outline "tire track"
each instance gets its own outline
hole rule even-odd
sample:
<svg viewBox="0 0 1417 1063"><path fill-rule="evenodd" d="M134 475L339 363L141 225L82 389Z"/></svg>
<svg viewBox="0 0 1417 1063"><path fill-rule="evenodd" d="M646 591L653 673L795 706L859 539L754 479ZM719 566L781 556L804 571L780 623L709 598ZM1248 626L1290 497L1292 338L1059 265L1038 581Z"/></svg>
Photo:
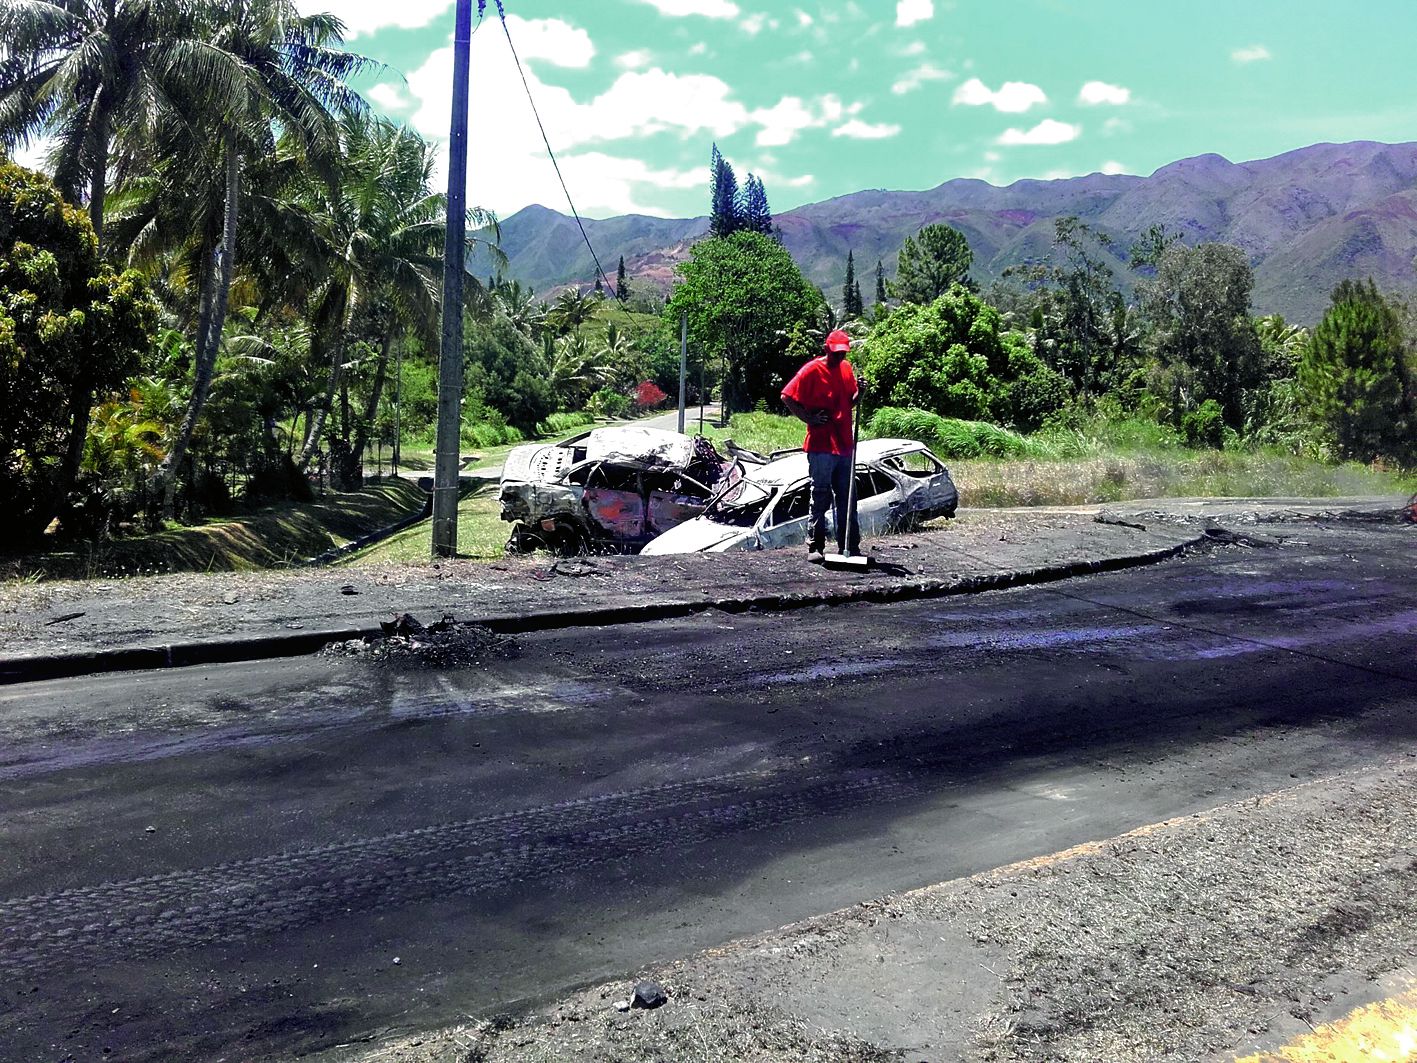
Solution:
<svg viewBox="0 0 1417 1063"><path fill-rule="evenodd" d="M719 837L916 796L930 786L923 768L735 772L691 782L662 785L227 864L0 902L0 975L12 980L30 978L41 972L125 962L208 945L233 943L316 924L334 917L400 907L452 896L471 896L577 872L665 849L691 846Z"/></svg>

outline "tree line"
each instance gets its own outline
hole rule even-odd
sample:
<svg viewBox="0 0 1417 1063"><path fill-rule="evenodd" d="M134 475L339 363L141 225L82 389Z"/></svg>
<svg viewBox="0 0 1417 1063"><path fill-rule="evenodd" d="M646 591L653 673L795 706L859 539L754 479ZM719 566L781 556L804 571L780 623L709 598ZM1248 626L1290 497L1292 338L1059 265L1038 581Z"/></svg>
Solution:
<svg viewBox="0 0 1417 1063"><path fill-rule="evenodd" d="M48 143L47 178L8 163L0 167L0 405L0 494L15 540L35 541L46 529L73 537L198 517L244 502L306 497L314 480L356 488L372 455L424 437L434 417L444 197L431 187L433 149L414 133L372 113L350 82L371 63L345 48L338 19L303 15L287 0L69 0L64 5L0 0L0 148ZM1323 323L1311 332L1250 313L1253 279L1240 251L1220 245L1186 246L1159 228L1128 252L1129 286L1118 281L1115 249L1076 218L1059 221L1050 254L980 292L966 236L949 226L929 226L903 243L891 278L878 260L868 303L852 252L837 302L809 283L783 246L760 178L741 183L715 144L710 152L710 235L694 246L667 301L629 276L622 256L610 292L569 287L547 298L502 275L494 216L469 211L470 242L490 245L493 276L467 278L463 439L471 447L501 444L594 415L622 415L677 391L679 315L691 325L690 393L718 388L727 412L774 407L782 382L842 322L861 340L857 358L874 383L871 400L1032 428L1103 409L1171 424L1199 444L1251 440L1364 459L1410 460L1414 398L1406 310L1367 282L1341 286Z"/></svg>
<svg viewBox="0 0 1417 1063"><path fill-rule="evenodd" d="M969 276L974 256L964 233L946 224L928 225L903 242L890 280L881 261L876 262L874 302L865 303L853 251L848 250L840 298L834 303L807 281L789 255L771 239L714 224L680 269L669 310L687 314L692 334L722 368L724 402L732 411L777 407L777 391L801 360L816 353L824 331L841 323L856 337L855 361L871 382L866 405L919 408L944 416L989 421L1026 431L1079 425L1092 416L1144 420L1170 426L1191 446L1278 446L1322 458L1411 464L1417 460L1417 338L1405 303L1367 281L1346 281L1333 292L1330 310L1313 330L1252 313L1253 271L1242 249L1219 243L1189 245L1159 225L1124 250L1076 217L1058 219L1047 255L1010 269L984 292ZM726 164L715 150L711 203L719 211Z"/></svg>

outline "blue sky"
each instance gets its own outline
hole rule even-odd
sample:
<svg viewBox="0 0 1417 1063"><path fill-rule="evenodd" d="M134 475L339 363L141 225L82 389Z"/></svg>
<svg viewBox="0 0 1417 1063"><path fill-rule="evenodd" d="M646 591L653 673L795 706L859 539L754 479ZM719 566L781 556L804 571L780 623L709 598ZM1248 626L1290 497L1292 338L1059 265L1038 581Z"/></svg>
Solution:
<svg viewBox="0 0 1417 1063"><path fill-rule="evenodd" d="M775 211L865 188L922 189L965 175L998 183L1106 171L1146 174L1177 158L1213 151L1239 162L1322 141L1417 139L1417 69L1409 53L1417 35L1417 4L1410 0L1229 0L993 0L504 0L512 33L578 206L590 217L632 212L688 217L706 210L707 159L714 140L739 172L762 175ZM453 5L445 0L300 0L306 9L333 10L350 28L349 46L387 65L363 85L379 108L435 139L447 138ZM566 210L490 2L488 18L474 38L470 200L507 216L533 201Z"/></svg>

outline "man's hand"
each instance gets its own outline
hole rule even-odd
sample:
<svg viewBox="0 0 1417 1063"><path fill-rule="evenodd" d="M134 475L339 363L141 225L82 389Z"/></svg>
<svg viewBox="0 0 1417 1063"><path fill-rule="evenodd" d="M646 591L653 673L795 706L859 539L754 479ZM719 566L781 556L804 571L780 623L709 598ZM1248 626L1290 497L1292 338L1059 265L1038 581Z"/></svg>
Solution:
<svg viewBox="0 0 1417 1063"><path fill-rule="evenodd" d="M828 424L831 415L825 410L815 410L809 409L785 394L780 396L785 406L791 414L810 426Z"/></svg>

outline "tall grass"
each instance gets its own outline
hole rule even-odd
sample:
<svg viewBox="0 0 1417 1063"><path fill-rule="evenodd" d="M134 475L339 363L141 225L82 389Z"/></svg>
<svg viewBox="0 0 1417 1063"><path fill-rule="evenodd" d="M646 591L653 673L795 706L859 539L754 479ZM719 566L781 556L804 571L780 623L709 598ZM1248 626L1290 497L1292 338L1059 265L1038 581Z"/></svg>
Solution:
<svg viewBox="0 0 1417 1063"><path fill-rule="evenodd" d="M1417 476L1354 464L1328 464L1276 448L1211 450L1187 448L1173 429L1153 422L1099 417L1025 436L990 424L944 418L926 411L887 408L878 411L863 429L864 436L913 438L925 443L947 461L966 506L1071 505L1154 497L1330 497L1346 495L1409 494L1417 490ZM734 415L728 428L708 430L716 442L731 437L738 445L764 453L801 447L805 427L794 418L758 413Z"/></svg>

